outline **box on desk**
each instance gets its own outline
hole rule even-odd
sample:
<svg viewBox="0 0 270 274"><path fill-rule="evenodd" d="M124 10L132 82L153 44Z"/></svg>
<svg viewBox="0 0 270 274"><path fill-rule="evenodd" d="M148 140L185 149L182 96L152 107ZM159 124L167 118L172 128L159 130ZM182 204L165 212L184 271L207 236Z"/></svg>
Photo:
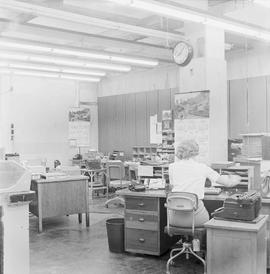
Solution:
<svg viewBox="0 0 270 274"><path fill-rule="evenodd" d="M270 160L270 138L269 133L250 133L246 134L242 134L243 141L242 152L243 153L241 153L243 157L259 157L265 160Z"/></svg>

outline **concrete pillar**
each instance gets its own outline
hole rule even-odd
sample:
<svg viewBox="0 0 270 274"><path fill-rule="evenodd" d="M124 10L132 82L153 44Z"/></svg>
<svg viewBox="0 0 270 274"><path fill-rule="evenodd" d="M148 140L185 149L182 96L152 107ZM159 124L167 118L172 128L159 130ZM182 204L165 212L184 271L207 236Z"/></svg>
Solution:
<svg viewBox="0 0 270 274"><path fill-rule="evenodd" d="M209 153L210 157L210 162L223 161L227 160L227 140L228 136L227 113L227 80L226 63L224 55L224 49L225 45L224 40L224 31L210 27L209 27L190 24L186 26L186 34L190 37L190 42L194 48L194 58L187 66L179 69L180 78L179 88L180 92L184 92L206 90L210 90L210 149Z"/></svg>

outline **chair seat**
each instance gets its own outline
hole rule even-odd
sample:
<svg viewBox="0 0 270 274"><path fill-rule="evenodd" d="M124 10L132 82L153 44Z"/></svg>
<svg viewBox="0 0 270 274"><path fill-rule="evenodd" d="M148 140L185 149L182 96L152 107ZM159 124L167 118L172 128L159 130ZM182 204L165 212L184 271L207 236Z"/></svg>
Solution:
<svg viewBox="0 0 270 274"><path fill-rule="evenodd" d="M192 230L191 228L187 228L177 227L170 226L170 235L181 235L185 236L188 235L192 235ZM206 233L206 229L203 227L196 227L194 233L196 234L194 235L204 234ZM167 225L164 229L164 232L168 234L168 232Z"/></svg>

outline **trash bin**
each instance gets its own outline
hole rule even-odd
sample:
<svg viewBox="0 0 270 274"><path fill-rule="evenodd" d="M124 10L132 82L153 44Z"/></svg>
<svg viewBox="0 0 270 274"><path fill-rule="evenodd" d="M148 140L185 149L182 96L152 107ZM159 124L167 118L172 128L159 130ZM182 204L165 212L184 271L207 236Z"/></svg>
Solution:
<svg viewBox="0 0 270 274"><path fill-rule="evenodd" d="M113 218L106 220L106 224L107 232L108 239L109 249L111 252L122 253L124 252L124 218Z"/></svg>

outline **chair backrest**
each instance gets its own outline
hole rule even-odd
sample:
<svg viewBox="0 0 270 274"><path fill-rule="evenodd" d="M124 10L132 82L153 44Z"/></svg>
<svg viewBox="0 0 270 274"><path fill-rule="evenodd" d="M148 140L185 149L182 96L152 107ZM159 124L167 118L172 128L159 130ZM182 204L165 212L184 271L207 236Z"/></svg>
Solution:
<svg viewBox="0 0 270 274"><path fill-rule="evenodd" d="M178 212L187 213L183 215L181 215L186 217L187 218L192 218L192 222L191 226L192 230L192 234L194 235L195 227L195 217L194 219L195 212L198 208L198 197L197 195L193 193L183 192L173 192L168 194L166 202L167 212L167 229L169 236L170 234L171 220L172 212Z"/></svg>
<svg viewBox="0 0 270 274"><path fill-rule="evenodd" d="M120 179L124 178L125 172L124 165L122 161L118 160L112 160L107 162L108 174L109 178L112 179L117 179L122 180Z"/></svg>
<svg viewBox="0 0 270 274"><path fill-rule="evenodd" d="M187 212L188 211L193 212L191 211L196 211L198 207L198 198L196 194L185 192L171 192L173 193L169 193L167 197L167 208L171 210L179 211L183 211Z"/></svg>

